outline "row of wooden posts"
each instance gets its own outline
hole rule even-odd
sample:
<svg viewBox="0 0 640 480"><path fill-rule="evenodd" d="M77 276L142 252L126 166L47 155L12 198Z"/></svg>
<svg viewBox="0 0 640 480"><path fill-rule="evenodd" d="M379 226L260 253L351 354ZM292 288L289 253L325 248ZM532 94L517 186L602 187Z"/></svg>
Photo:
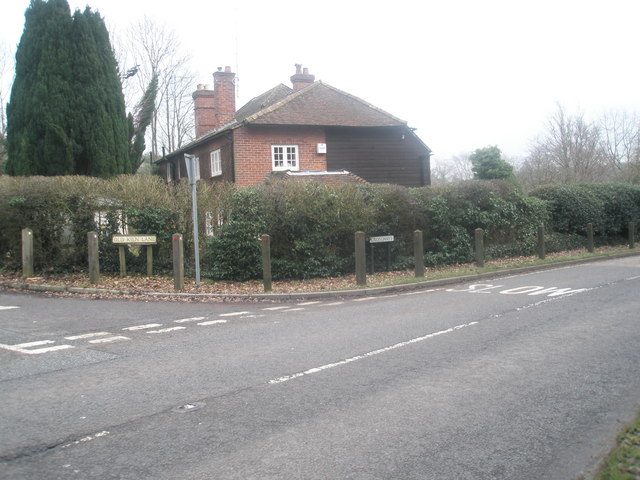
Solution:
<svg viewBox="0 0 640 480"><path fill-rule="evenodd" d="M178 291L184 289L184 253L183 236L177 233L172 236L174 289ZM355 264L356 282L358 286L365 286L367 282L366 277L366 251L365 247L366 237L365 232L359 231L355 233ZM90 283L95 284L99 282L100 269L99 265L98 236L97 232L89 232L87 236L88 244L88 266ZM33 231L27 228L22 230L22 253L23 277L28 278L34 276L33 259ZM264 235L260 238L261 244L263 275L263 286L265 292L270 292L272 288L270 241L269 235ZM415 278L423 278L425 274L423 239L423 232L419 230L414 230L413 235ZM483 267L485 262L484 243L484 229L477 228L474 235L476 266ZM537 234L537 254L540 259L544 259L546 254L545 247L545 226L539 226ZM594 250L594 231L593 224L589 223L586 227L587 237L587 249L591 254ZM629 234L629 249L635 248L635 222L630 222L628 226ZM147 275L151 277L153 273L151 248L147 245ZM124 251L120 245L120 272L123 277L127 269L124 265Z"/></svg>

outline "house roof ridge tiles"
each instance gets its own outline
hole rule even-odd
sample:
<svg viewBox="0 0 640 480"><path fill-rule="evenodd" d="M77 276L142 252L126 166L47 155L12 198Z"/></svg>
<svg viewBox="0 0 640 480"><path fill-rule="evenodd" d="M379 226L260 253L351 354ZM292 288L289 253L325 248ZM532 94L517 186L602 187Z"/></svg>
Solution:
<svg viewBox="0 0 640 480"><path fill-rule="evenodd" d="M309 93L318 88L324 87L350 99L388 118L399 126L407 126L407 121L403 120L372 104L358 97L330 85L320 80L318 80L307 86L283 98L279 101L242 119L242 123L251 123L271 113L276 111L292 102L296 99Z"/></svg>

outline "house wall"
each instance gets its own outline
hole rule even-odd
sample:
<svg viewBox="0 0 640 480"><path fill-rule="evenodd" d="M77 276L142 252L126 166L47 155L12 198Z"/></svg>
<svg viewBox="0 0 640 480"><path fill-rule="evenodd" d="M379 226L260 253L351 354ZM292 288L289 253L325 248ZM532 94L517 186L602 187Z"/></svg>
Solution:
<svg viewBox="0 0 640 480"><path fill-rule="evenodd" d="M388 183L401 185L409 187L416 187L430 184L430 178L429 151L409 132L405 128L389 127L358 127L327 128L326 132L327 144L327 170L347 170L372 183Z"/></svg>
<svg viewBox="0 0 640 480"><path fill-rule="evenodd" d="M327 169L326 154L317 154L317 143L326 143L324 129L320 127L274 126L265 126L247 125L234 130L235 181L238 186L246 186L255 185L263 181L272 171L272 145L297 145L299 157L299 171L323 171Z"/></svg>
<svg viewBox="0 0 640 480"><path fill-rule="evenodd" d="M190 153L199 158L200 166L200 178L207 181L216 182L226 181L233 182L234 178L233 151L231 138L225 136L199 146ZM221 149L221 164L222 174L211 178L211 152ZM187 176L185 171L183 176Z"/></svg>

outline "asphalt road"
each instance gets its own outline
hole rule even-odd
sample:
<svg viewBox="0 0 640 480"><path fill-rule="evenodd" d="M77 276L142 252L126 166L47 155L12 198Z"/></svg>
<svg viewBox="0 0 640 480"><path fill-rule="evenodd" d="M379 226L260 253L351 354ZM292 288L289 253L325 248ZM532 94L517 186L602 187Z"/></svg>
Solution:
<svg viewBox="0 0 640 480"><path fill-rule="evenodd" d="M482 284L466 284L378 297L315 300L292 303L193 303L96 300L0 293L0 479L576 479L591 471L611 446L620 427L630 421L640 406L640 314L640 256L496 279Z"/></svg>

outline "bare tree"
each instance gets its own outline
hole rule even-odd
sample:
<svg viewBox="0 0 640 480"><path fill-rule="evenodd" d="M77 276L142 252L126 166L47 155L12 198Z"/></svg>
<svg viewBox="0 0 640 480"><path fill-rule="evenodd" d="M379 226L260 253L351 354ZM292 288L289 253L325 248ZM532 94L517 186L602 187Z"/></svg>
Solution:
<svg viewBox="0 0 640 480"><path fill-rule="evenodd" d="M473 178L473 173L471 169L472 165L469 159L470 153L466 152L467 153L461 153L442 160L434 159L431 174L432 184L451 183L456 183Z"/></svg>
<svg viewBox="0 0 640 480"><path fill-rule="evenodd" d="M567 115L562 106L558 105L557 112L549 119L546 132L535 141L527 158L520 169L521 183L529 187L545 183L565 183L602 181L607 179L610 175L602 145L600 131L598 125L588 122L582 113Z"/></svg>
<svg viewBox="0 0 640 480"><path fill-rule="evenodd" d="M189 69L190 57L181 51L180 42L175 32L146 17L129 28L120 60L121 65L127 65L122 70L133 74L125 83L125 95L129 106L138 102L155 73L158 77L158 93L147 144L150 148L154 159L159 156L164 145L169 151L179 148L183 143L193 138L193 106L191 95L195 81L195 76Z"/></svg>
<svg viewBox="0 0 640 480"><path fill-rule="evenodd" d="M600 129L602 133L602 147L608 163L617 170L622 172L630 166L640 166L640 117L635 113L611 111L604 114L601 119L600 124Z"/></svg>

